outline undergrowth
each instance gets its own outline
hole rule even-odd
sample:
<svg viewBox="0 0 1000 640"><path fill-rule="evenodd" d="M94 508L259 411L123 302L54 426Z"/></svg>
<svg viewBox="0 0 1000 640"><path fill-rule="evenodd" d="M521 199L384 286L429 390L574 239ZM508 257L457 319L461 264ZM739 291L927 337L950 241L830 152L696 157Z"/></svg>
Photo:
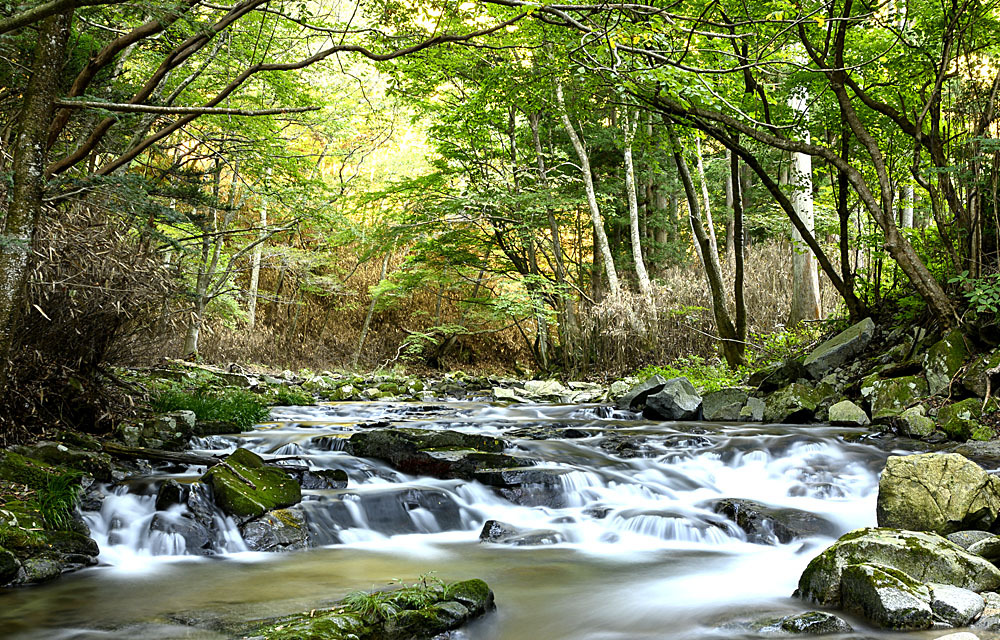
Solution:
<svg viewBox="0 0 1000 640"><path fill-rule="evenodd" d="M264 397L248 391L233 389L219 390L201 389L191 392L174 389L168 389L156 393L152 399L151 406L156 412L168 412L180 410L188 410L194 412L198 421L213 422L228 422L244 431L267 419L269 412L268 403Z"/></svg>

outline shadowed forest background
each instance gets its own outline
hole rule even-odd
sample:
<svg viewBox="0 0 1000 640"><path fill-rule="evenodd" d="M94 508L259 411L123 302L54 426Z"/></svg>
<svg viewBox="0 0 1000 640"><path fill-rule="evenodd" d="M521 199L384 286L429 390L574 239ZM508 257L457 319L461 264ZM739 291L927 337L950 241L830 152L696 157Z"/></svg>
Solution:
<svg viewBox="0 0 1000 640"><path fill-rule="evenodd" d="M509 0L455 3L353 2L138 2L53 0L0 8L0 167L5 208L0 313L7 436L59 418L96 427L115 413L113 365L151 363L167 357L292 369L419 367L536 374L618 375L665 362L728 371L782 355L837 323L873 315L901 326L962 327L976 342L995 343L1000 294L997 266L997 175L998 8L995 2L703 2L561 5Z"/></svg>

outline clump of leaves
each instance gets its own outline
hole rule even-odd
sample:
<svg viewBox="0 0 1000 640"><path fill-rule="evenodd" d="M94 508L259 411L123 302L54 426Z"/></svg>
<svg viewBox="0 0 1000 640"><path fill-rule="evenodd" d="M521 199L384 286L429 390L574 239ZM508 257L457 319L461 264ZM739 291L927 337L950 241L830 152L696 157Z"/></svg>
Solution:
<svg viewBox="0 0 1000 640"><path fill-rule="evenodd" d="M384 591L365 592L359 591L347 595L343 601L344 606L369 623L377 623L391 619L399 614L403 610L394 600L394 592Z"/></svg>
<svg viewBox="0 0 1000 640"><path fill-rule="evenodd" d="M152 401L153 409L160 412L187 410L194 412L199 421L214 421L230 423L241 430L247 430L266 419L270 413L267 402L263 397L248 391L236 389L228 389L217 391L203 389L192 392L176 390L166 390L155 395Z"/></svg>
<svg viewBox="0 0 1000 640"><path fill-rule="evenodd" d="M685 377L696 387L705 391L713 391L726 387L737 386L740 382L740 372L729 369L724 363L708 362L700 356L692 355L679 357L667 366L648 366L635 372L634 376L643 380L647 378L659 374L666 379Z"/></svg>
<svg viewBox="0 0 1000 640"><path fill-rule="evenodd" d="M80 482L82 474L78 472L73 471L50 476L47 482L37 493L37 501L39 510L48 526L57 530L64 530L68 529L72 520L73 511L78 503L82 488Z"/></svg>
<svg viewBox="0 0 1000 640"><path fill-rule="evenodd" d="M275 406L308 406L316 404L315 398L309 393L299 389L295 389L282 385L269 392L269 401Z"/></svg>

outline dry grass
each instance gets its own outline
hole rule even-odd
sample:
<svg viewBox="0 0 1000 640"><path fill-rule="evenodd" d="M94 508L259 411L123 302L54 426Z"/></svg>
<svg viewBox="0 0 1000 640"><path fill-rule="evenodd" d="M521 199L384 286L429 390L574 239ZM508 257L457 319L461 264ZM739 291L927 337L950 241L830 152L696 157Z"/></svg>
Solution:
<svg viewBox="0 0 1000 640"><path fill-rule="evenodd" d="M618 300L608 300L584 312L582 325L587 353L581 354L586 369L617 373L634 370L650 364L665 364L678 358L695 355L709 360L719 357L719 341L711 305L711 296L705 275L699 264L671 267L656 281L654 291L655 315L643 311L645 306L640 296L630 292ZM754 343L754 337L784 330L789 313L792 287L790 260L791 248L786 241L751 246L746 258L745 295L749 341ZM824 315L834 313L840 297L829 281L821 275L821 298ZM732 300L732 269L723 264L724 277L729 286L728 299Z"/></svg>

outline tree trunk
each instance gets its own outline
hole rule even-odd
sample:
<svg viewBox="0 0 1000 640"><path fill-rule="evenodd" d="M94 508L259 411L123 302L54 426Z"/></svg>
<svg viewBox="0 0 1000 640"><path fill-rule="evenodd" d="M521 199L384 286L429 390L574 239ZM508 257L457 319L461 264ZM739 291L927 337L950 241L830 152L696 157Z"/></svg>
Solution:
<svg viewBox="0 0 1000 640"><path fill-rule="evenodd" d="M732 243L732 253L734 269L735 326L738 343L741 350L741 354L745 359L745 346L747 334L746 311L744 291L744 274L743 225L744 212L743 207L743 199L741 193L740 164L738 155L730 151L730 179L732 202L732 220L733 226Z"/></svg>
<svg viewBox="0 0 1000 640"><path fill-rule="evenodd" d="M704 215L703 218L708 230L708 234L712 249L717 255L718 251L717 240L714 226L714 222L711 211L709 189L704 168L704 161L702 151L700 136L695 137L697 162L697 169L701 185Z"/></svg>
<svg viewBox="0 0 1000 640"><path fill-rule="evenodd" d="M374 313L378 299L375 295L372 295L359 337L357 348L352 359L352 370L357 369L358 364ZM388 266L392 253L391 248L384 256L381 268L379 283L385 280Z"/></svg>
<svg viewBox="0 0 1000 640"><path fill-rule="evenodd" d="M683 155L682 149L671 125L667 125L672 148L673 159L680 175L688 202L691 225L695 237L704 257L704 265L712 297L714 315L722 344L722 350L728 365L733 369L744 363L745 345L740 341L728 311L725 291L721 276L717 253L712 250L710 239L706 233L702 222L699 201L689 169Z"/></svg>
<svg viewBox="0 0 1000 640"><path fill-rule="evenodd" d="M649 277L644 262L642 254L635 175L632 149L638 117L638 113L633 114L626 108L625 119L625 136L624 155L626 188L629 210L632 251L640 292L648 305L652 308L652 290Z"/></svg>
<svg viewBox="0 0 1000 640"><path fill-rule="evenodd" d="M13 180L9 204L3 224L3 236L0 240L0 392L5 391L8 382L10 358L20 310L24 307L30 253L41 210L45 184L44 169L46 163L45 142L48 128L52 118L72 20L72 11L45 18L39 28L31 70L31 76L23 99L16 137L13 146L12 175Z"/></svg>
<svg viewBox="0 0 1000 640"><path fill-rule="evenodd" d="M255 328L256 322L259 284L263 246L267 234L268 216L268 199L266 193L262 200L260 213L258 237L259 242L253 249L251 261L251 275L249 289L248 312L248 327L252 332ZM271 176L271 169L267 170L267 175Z"/></svg>
<svg viewBox="0 0 1000 640"><path fill-rule="evenodd" d="M908 229L913 228L914 224L914 189L912 184L907 184L902 188L901 209L901 228Z"/></svg>
<svg viewBox="0 0 1000 640"><path fill-rule="evenodd" d="M587 150L571 122L565 104L561 81L556 82L556 96L560 111L560 117L580 162L583 176L588 204L590 210L596 247L602 258L610 292L613 298L617 298L620 293L619 281L605 231L603 221L596 198L596 194Z"/></svg>
<svg viewBox="0 0 1000 640"><path fill-rule="evenodd" d="M821 307L818 272L815 256L794 224L791 228L793 287L788 326L795 326L804 321L820 319ZM803 153L792 153L792 163L790 180L794 213L808 232L814 236L814 223L811 156ZM789 99L790 106L804 116L806 108L806 96L798 94ZM803 142L810 143L808 128L803 127L799 134Z"/></svg>

